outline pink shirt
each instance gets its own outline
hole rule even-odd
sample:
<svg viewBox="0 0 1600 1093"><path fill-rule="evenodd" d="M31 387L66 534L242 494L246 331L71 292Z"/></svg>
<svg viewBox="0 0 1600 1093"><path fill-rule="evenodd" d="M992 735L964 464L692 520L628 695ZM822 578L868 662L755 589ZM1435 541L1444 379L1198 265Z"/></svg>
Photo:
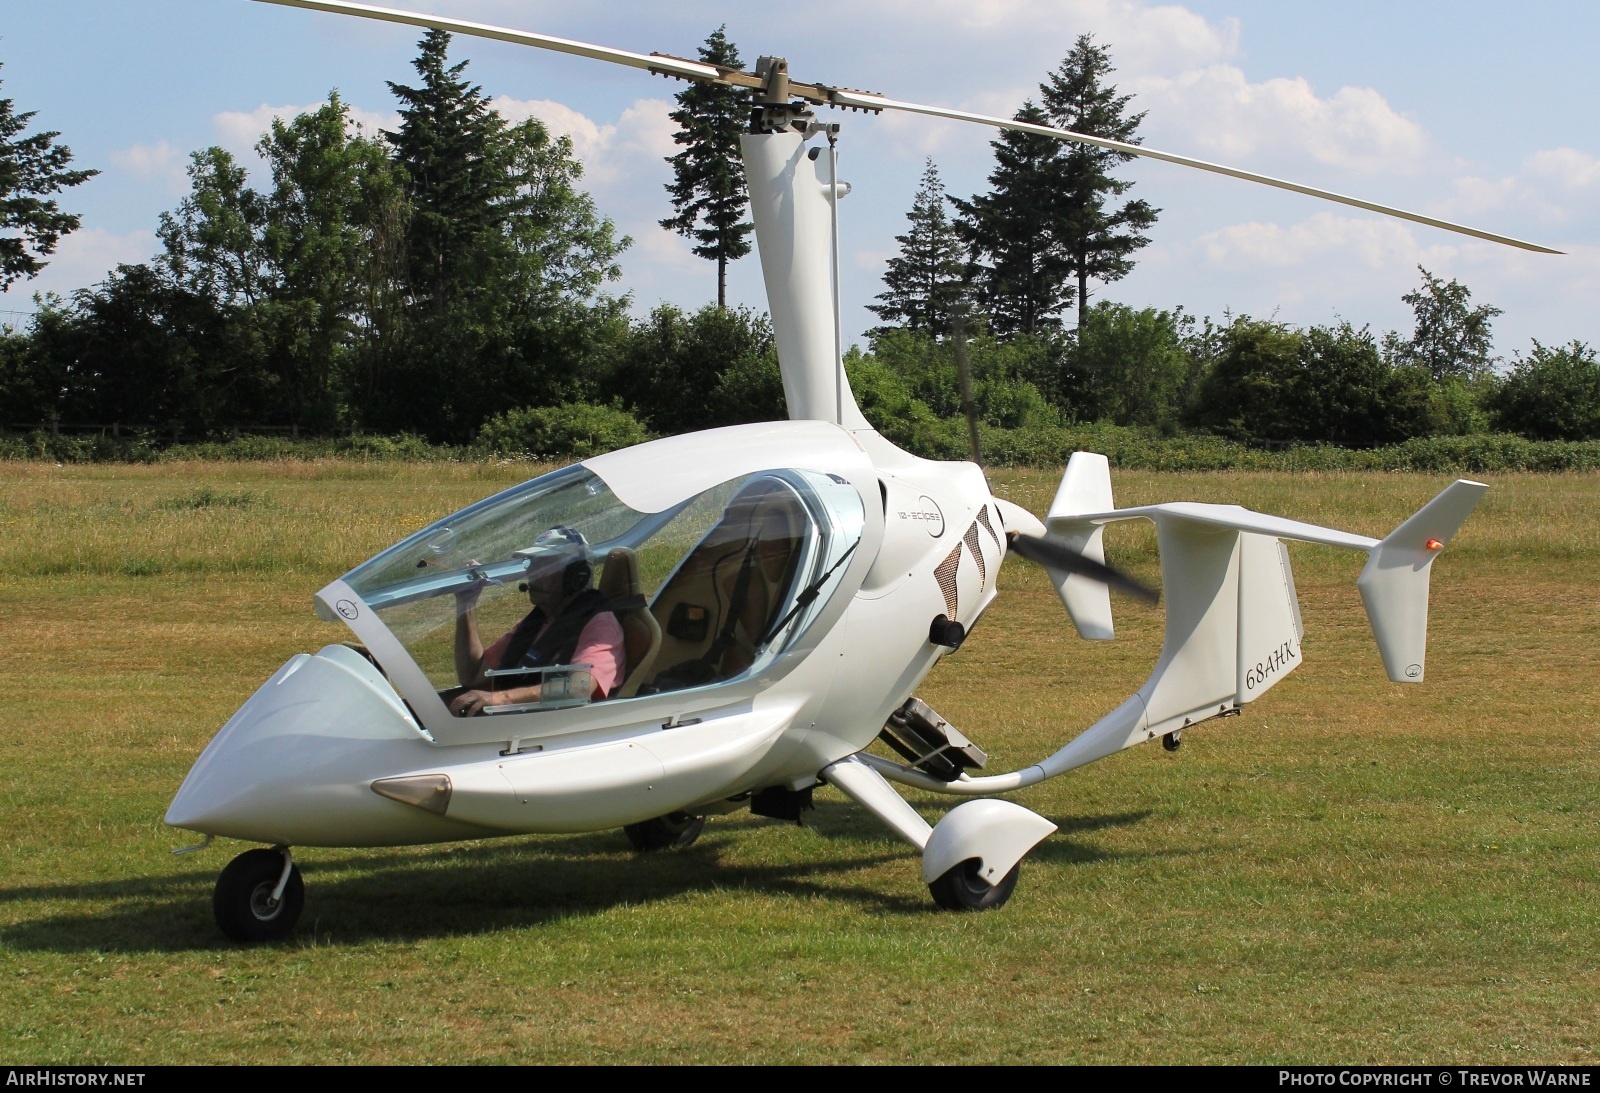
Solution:
<svg viewBox="0 0 1600 1093"><path fill-rule="evenodd" d="M613 613L606 611L595 614L580 632L571 663L590 664L595 684L595 699L608 697L622 680L625 660L625 638L619 622ZM501 658L516 628L514 626L485 650L483 659L486 667L496 669L501 667ZM534 641L548 628L548 622Z"/></svg>

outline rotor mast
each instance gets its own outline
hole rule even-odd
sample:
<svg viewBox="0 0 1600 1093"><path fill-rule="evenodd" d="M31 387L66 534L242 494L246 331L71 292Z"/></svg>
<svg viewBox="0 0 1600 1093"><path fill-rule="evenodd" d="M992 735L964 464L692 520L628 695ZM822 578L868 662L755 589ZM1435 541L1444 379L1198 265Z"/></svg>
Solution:
<svg viewBox="0 0 1600 1093"><path fill-rule="evenodd" d="M835 140L839 125L818 123L804 96L797 102L797 86L790 81L785 58L764 56L757 61L757 78L736 70L728 81L740 87L758 83L750 126L740 143L757 242L790 419L831 421L851 431L871 431L850 390L842 363L838 275L837 201L850 189L837 181ZM806 146L818 134L826 135L829 143Z"/></svg>

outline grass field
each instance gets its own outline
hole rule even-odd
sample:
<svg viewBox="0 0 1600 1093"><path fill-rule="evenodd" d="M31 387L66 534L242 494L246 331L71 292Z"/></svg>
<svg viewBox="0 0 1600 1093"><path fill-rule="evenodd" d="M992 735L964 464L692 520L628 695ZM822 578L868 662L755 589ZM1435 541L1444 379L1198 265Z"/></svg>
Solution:
<svg viewBox="0 0 1600 1093"><path fill-rule="evenodd" d="M283 947L233 948L210 922L210 886L239 843L172 858L189 837L160 823L171 794L216 727L289 655L344 636L312 615L310 593L405 532L529 473L525 465L169 464L152 467L0 463L0 784L5 852L0 894L0 1061L9 1063L340 1062L1596 1062L1600 1051L1600 748L1594 627L1600 584L1600 476L1496 476L1491 494L1435 568L1428 681L1410 689L1386 682L1354 588L1359 555L1293 547L1306 630L1304 666L1238 718L1201 726L1175 755L1146 745L1016 796L1062 827L1027 859L1015 898L998 913L958 916L933 911L911 850L829 788L802 829L742 814L715 820L687 851L636 857L618 832L388 851L304 850L308 905L296 937ZM1118 642L1080 642L1038 572L1008 562L999 600L965 647L937 670L920 693L990 752L994 771L1037 760L1138 686L1159 648L1160 611L1118 600ZM1116 474L1117 501L1222 500L1382 536L1447 481L1412 475L1178 475ZM996 491L1042 512L1056 476L1022 471L993 474ZM1154 535L1121 527L1110 541L1112 560L1154 579ZM950 801L912 798L932 818Z"/></svg>

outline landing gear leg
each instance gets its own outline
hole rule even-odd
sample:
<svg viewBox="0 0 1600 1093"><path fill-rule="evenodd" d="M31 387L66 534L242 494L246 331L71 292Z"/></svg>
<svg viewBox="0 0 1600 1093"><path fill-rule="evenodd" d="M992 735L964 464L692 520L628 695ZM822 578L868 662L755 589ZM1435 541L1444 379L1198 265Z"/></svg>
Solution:
<svg viewBox="0 0 1600 1093"><path fill-rule="evenodd" d="M304 883L288 847L250 850L236 857L220 874L214 891L213 906L215 920L225 936L234 941L247 943L282 940L292 931L303 909Z"/></svg>

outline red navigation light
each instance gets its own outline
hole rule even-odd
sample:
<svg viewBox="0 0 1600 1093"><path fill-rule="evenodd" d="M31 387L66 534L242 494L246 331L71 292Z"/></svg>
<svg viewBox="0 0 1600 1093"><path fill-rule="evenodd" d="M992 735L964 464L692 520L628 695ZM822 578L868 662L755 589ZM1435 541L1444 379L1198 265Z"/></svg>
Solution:
<svg viewBox="0 0 1600 1093"><path fill-rule="evenodd" d="M1426 541L1425 547L1431 551L1437 551L1443 549L1444 543L1435 538L1431 538Z"/></svg>

